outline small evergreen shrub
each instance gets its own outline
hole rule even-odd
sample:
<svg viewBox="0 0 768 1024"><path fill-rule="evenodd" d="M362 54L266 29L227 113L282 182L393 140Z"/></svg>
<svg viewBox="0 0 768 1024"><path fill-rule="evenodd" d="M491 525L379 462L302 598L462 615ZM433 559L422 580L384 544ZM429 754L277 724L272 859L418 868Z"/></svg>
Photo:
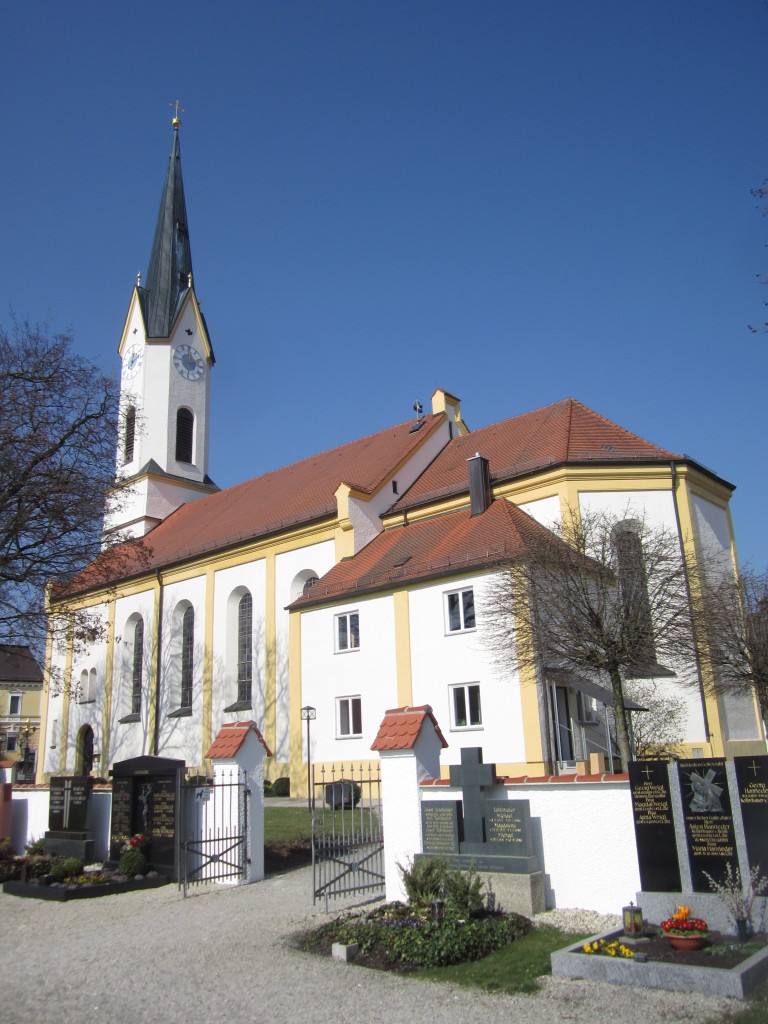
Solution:
<svg viewBox="0 0 768 1024"><path fill-rule="evenodd" d="M44 837L40 837L26 844L26 853L29 855L42 855L44 852Z"/></svg>
<svg viewBox="0 0 768 1024"><path fill-rule="evenodd" d="M54 860L51 867L50 873L53 880L59 882L71 877L76 877L82 873L83 864L78 858L72 857L68 857L58 860Z"/></svg>
<svg viewBox="0 0 768 1024"><path fill-rule="evenodd" d="M290 777L280 777L271 785L270 795L276 797L290 797Z"/></svg>
<svg viewBox="0 0 768 1024"><path fill-rule="evenodd" d="M122 852L118 865L118 872L122 875L132 877L138 874L145 874L147 869L147 863L146 858L140 850L136 849L130 849Z"/></svg>

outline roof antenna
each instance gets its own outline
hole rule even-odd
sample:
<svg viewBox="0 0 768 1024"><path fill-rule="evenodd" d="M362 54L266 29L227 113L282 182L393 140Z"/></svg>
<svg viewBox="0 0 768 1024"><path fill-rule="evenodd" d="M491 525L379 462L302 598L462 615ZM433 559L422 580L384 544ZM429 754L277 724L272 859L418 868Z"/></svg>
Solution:
<svg viewBox="0 0 768 1024"><path fill-rule="evenodd" d="M419 430L423 423L421 418L423 411L423 405L418 399L413 403L412 407L416 414L416 421L409 431L411 433Z"/></svg>

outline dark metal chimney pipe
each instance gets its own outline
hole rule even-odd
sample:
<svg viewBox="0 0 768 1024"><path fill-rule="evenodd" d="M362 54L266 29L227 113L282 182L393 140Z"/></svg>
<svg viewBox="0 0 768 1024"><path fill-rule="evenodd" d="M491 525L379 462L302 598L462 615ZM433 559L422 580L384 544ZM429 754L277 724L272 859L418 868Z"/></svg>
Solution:
<svg viewBox="0 0 768 1024"><path fill-rule="evenodd" d="M482 514L489 506L492 500L492 495L490 479L489 464L487 459L477 453L467 460L469 476L470 508L472 517Z"/></svg>

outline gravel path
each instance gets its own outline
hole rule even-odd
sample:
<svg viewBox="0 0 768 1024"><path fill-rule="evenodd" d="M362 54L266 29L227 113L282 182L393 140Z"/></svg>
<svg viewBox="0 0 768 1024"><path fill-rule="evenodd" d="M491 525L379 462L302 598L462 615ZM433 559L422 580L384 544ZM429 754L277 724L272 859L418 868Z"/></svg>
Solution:
<svg viewBox="0 0 768 1024"><path fill-rule="evenodd" d="M0 895L0 912L4 949L0 1002L0 1023L13 1024L25 1019L41 1024L82 1024L87 1021L132 1024L294 1024L335 1021L351 1024L391 1024L417 1017L432 1024L510 1024L613 1024L623 1016L619 1007L630 1005L630 991L599 983L545 979L541 993L533 996L500 996L358 968L290 949L286 940L294 932L324 916L322 907L311 907L311 869L303 869L240 888L198 888L185 901L174 886L98 899L57 903ZM721 1020L741 1004L711 997L644 990L632 994L643 1020L671 1024L698 1024ZM551 918L574 921L572 912L556 911Z"/></svg>

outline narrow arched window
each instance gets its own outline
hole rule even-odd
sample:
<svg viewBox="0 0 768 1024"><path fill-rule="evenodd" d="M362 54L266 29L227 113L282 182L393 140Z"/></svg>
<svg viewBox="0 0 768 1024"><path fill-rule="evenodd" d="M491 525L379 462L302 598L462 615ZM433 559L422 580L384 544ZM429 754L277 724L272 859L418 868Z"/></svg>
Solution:
<svg viewBox="0 0 768 1024"><path fill-rule="evenodd" d="M182 623L181 666L181 679L180 708L185 709L192 708L192 694L194 659L194 610L192 606L188 606L184 611Z"/></svg>
<svg viewBox="0 0 768 1024"><path fill-rule="evenodd" d="M252 598L250 593L244 593L240 600L238 607L238 660L237 664L238 686L238 701L252 701Z"/></svg>
<svg viewBox="0 0 768 1024"><path fill-rule="evenodd" d="M126 410L124 425L124 464L132 462L134 457L135 436L136 424L136 410L135 406L131 406Z"/></svg>
<svg viewBox="0 0 768 1024"><path fill-rule="evenodd" d="M625 645L635 652L635 670L644 670L656 661L654 635L644 555L641 539L632 529L620 528L615 535L614 540L618 569L619 589L624 623Z"/></svg>
<svg viewBox="0 0 768 1024"><path fill-rule="evenodd" d="M144 631L143 620L139 619L135 625L134 631L132 665L131 714L140 714L141 708L143 677L143 651Z"/></svg>
<svg viewBox="0 0 768 1024"><path fill-rule="evenodd" d="M176 461L186 463L193 463L194 414L188 409L182 408L177 411L176 434Z"/></svg>

